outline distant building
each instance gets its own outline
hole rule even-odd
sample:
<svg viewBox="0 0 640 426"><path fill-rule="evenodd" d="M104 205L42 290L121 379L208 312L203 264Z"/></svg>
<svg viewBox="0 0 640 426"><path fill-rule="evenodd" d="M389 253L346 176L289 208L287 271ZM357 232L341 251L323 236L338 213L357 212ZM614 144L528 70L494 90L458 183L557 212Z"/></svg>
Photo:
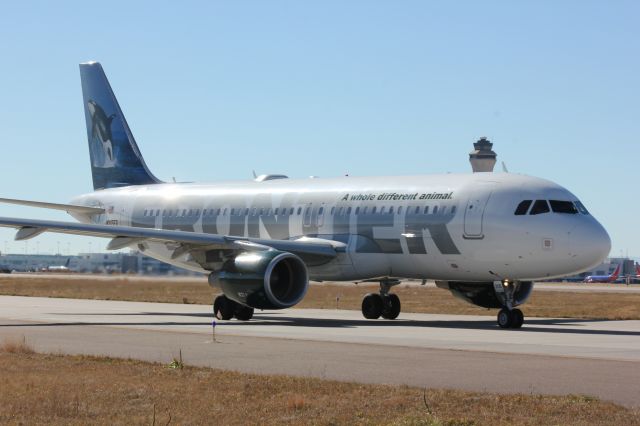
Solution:
<svg viewBox="0 0 640 426"><path fill-rule="evenodd" d="M144 255L136 251L132 251L128 253L84 253L70 256L56 255L0 254L0 269L21 272L37 272L49 267L65 265L68 261L68 267L72 272L89 273L130 273L150 275L196 275L196 273L170 265Z"/></svg>
<svg viewBox="0 0 640 426"><path fill-rule="evenodd" d="M636 263L633 259L612 257L607 259L602 263L592 269L573 276L570 276L559 279L554 279L550 281L560 281L564 280L569 281L583 281L586 277L594 275L601 276L614 274L613 273L619 264L621 266L620 275L620 280L624 279L625 276L633 276L636 274L635 267Z"/></svg>
<svg viewBox="0 0 640 426"><path fill-rule="evenodd" d="M493 144L485 137L481 137L478 141L474 143L474 150L469 153L469 160L471 164L473 172L492 172L496 162L497 154L492 149Z"/></svg>

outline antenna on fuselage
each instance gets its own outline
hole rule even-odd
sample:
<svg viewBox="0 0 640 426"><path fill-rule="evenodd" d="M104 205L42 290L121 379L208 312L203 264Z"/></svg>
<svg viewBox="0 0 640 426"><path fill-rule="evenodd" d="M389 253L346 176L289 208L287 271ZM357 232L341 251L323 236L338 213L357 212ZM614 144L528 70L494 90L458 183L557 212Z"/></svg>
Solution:
<svg viewBox="0 0 640 426"><path fill-rule="evenodd" d="M252 170L253 178L256 179L257 177L256 171L254 170Z"/></svg>
<svg viewBox="0 0 640 426"><path fill-rule="evenodd" d="M504 173L509 173L509 172L506 165L504 161L501 162L502 166L502 169Z"/></svg>

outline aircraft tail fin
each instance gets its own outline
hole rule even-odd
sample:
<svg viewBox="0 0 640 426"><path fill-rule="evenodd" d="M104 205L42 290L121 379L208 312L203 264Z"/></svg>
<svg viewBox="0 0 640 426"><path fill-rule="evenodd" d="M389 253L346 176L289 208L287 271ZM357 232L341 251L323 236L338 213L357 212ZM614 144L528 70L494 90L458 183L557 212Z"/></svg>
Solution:
<svg viewBox="0 0 640 426"><path fill-rule="evenodd" d="M619 263L611 276L610 275L609 281L612 282L618 279L619 277L621 266Z"/></svg>
<svg viewBox="0 0 640 426"><path fill-rule="evenodd" d="M636 263L636 276L637 274L640 278L640 265Z"/></svg>
<svg viewBox="0 0 640 426"><path fill-rule="evenodd" d="M162 183L148 169L141 154L100 63L96 62L80 63L80 69L84 106L94 190L124 186Z"/></svg>

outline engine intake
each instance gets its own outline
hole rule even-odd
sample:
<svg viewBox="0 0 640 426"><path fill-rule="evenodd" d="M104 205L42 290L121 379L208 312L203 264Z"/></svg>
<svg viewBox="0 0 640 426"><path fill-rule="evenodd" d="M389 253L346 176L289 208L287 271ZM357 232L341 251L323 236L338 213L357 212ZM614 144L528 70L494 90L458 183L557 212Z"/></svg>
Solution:
<svg viewBox="0 0 640 426"><path fill-rule="evenodd" d="M306 266L300 258L292 253L273 250L241 253L225 263L220 271L212 272L209 276L210 285L219 287L228 298L244 305L259 309L283 309L291 307L300 302L306 294L308 287L308 275Z"/></svg>

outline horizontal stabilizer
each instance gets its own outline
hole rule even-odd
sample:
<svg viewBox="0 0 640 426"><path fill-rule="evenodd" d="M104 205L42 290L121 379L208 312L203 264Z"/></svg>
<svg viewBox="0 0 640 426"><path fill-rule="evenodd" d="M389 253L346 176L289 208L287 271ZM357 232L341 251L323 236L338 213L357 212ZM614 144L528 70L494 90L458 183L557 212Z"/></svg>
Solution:
<svg viewBox="0 0 640 426"><path fill-rule="evenodd" d="M4 203L28 206L33 207L60 210L71 213L94 214L101 214L105 212L105 210L101 208L92 207L75 205L54 203L35 201L24 200L5 198L0 198L0 203Z"/></svg>

